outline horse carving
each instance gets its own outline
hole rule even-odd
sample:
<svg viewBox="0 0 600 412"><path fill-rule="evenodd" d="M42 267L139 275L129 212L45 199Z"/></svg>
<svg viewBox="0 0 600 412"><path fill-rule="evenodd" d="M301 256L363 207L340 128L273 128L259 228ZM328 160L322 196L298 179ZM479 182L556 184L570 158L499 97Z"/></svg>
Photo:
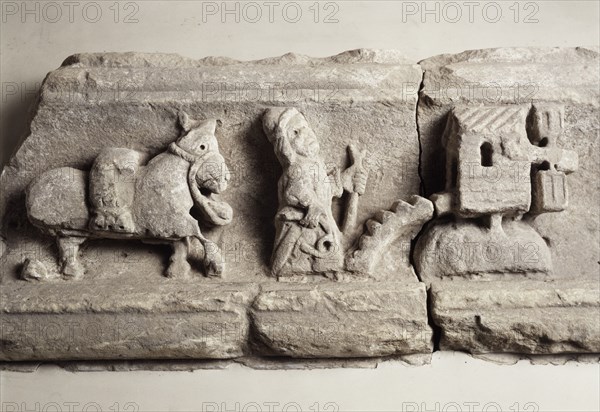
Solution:
<svg viewBox="0 0 600 412"><path fill-rule="evenodd" d="M217 196L228 187L229 173L215 137L216 120L195 121L183 114L178 118L184 133L166 150L143 165L142 154L132 149L118 148L104 148L96 158L89 172L67 167L49 170L38 177L27 187L26 198L28 216L33 225L57 237L61 275L70 278L79 278L86 272L79 258L79 246L87 240L94 238L137 239L150 243L171 243L173 250L166 273L166 277L187 277L191 268L187 258L201 259L206 276L219 276L223 271L223 263L218 246L202 234L197 219L190 214L192 208L199 210L202 222L211 225L226 225L232 221L232 208Z"/></svg>

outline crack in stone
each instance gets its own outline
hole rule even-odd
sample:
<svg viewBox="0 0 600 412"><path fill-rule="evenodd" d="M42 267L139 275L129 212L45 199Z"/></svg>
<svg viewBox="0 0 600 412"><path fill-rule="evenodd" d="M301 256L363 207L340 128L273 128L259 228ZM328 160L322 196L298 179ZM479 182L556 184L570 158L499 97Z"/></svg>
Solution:
<svg viewBox="0 0 600 412"><path fill-rule="evenodd" d="M432 306L433 308L433 297L431 287L428 287L426 292L427 296L426 297L427 301L426 306L428 320L428 324L432 331L432 338L433 346L432 353L440 351L440 344L442 336L443 331L442 327L436 324L433 315Z"/></svg>
<svg viewBox="0 0 600 412"><path fill-rule="evenodd" d="M422 68L422 75L418 90L417 101L415 108L415 124L417 135L419 149L418 164L418 175L420 183L419 189L420 193L420 196L427 197L426 192L425 181L423 177L423 150L421 136L421 132L419 124L419 110L421 103L421 93L424 88L425 76L426 69ZM428 324L432 331L432 338L433 346L432 353L440 351L440 345L442 334L442 328L436 324L433 318L432 309L433 304L431 288L428 286L426 293L426 305ZM411 265L419 282L423 282L418 272L414 260L414 250L416 242L420 235L420 232L413 240L411 246L411 252L409 255ZM424 229L427 224L422 227L421 234Z"/></svg>
<svg viewBox="0 0 600 412"><path fill-rule="evenodd" d="M420 97L421 91L423 90L424 86L425 69L422 69L422 75L418 90L417 101L415 108L415 123L417 134L418 144L419 148L418 165L418 174L420 182L419 189L421 196L426 197L425 184L424 179L422 173L422 161L423 151L421 137L421 133L419 125L419 107L421 102Z"/></svg>

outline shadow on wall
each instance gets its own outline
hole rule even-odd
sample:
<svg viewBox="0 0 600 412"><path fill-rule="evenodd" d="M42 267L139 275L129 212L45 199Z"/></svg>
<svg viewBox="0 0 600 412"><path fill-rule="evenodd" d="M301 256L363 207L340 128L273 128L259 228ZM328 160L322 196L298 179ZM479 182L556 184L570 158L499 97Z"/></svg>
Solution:
<svg viewBox="0 0 600 412"><path fill-rule="evenodd" d="M3 90L2 97L2 103L0 106L0 171L4 168L13 154L14 154L25 138L30 132L30 124L34 114L35 104L39 96L40 88L38 84L34 90L28 90L25 94L24 89L20 92L11 93L7 90Z"/></svg>

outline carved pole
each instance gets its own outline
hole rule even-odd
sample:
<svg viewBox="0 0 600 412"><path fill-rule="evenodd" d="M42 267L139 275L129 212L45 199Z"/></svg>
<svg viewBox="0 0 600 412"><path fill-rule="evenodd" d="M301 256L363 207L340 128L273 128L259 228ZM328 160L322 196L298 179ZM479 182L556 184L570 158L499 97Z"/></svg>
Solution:
<svg viewBox="0 0 600 412"><path fill-rule="evenodd" d="M355 228L356 224L358 209L358 203L360 194L355 191L351 191L346 211L342 232L347 235ZM353 170L352 177L358 172L365 170L364 169L363 161L366 154L366 150L360 151L357 150L354 145L349 145L348 148L350 159L353 164L349 167Z"/></svg>

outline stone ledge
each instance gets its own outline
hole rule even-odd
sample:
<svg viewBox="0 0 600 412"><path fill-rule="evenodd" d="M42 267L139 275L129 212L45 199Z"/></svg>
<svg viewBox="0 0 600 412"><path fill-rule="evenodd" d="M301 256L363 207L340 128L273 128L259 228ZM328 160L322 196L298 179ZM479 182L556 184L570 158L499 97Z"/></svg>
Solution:
<svg viewBox="0 0 600 412"><path fill-rule="evenodd" d="M265 283L260 286L236 283L170 283L166 280L154 285L143 285L124 282L118 285L102 282L86 285L60 282L45 284L14 284L3 290L0 311L0 361L154 359L231 359L255 355L278 356L294 358L352 358L402 356L432 353L432 331L428 325L425 286L421 283L368 283L364 282L340 283L323 282L308 284L280 283ZM60 300L45 298L41 296L64 296Z"/></svg>
<svg viewBox="0 0 600 412"><path fill-rule="evenodd" d="M432 352L432 332L427 322L426 293L424 285L420 283L405 284L397 283L377 283L368 285L354 284L330 284L308 285L279 284L263 288L251 310L251 317L254 345L260 353L269 356L287 356L301 358L330 357L369 357Z"/></svg>
<svg viewBox="0 0 600 412"><path fill-rule="evenodd" d="M420 66L403 58L395 51L359 49L324 58L314 58L290 53L280 57L248 62L242 62L220 57L214 57L196 60L170 54L152 53L89 53L70 56L61 67L48 75L42 89L43 102L62 103L114 103L137 104L149 102L186 101L209 103L230 102L258 102L269 103L275 101L297 103L300 92L317 100L326 96L337 101L357 102L386 100L397 104L406 102L411 108L416 104L422 73Z"/></svg>
<svg viewBox="0 0 600 412"><path fill-rule="evenodd" d="M455 54L445 54L428 58L419 62L425 72L423 85L422 96L437 106L459 103L474 102L501 104L529 103L533 101L549 101L570 102L574 104L587 104L598 107L598 74L596 69L599 57L598 50L579 47L549 48L496 48L467 51ZM424 106L428 106L427 102L423 101Z"/></svg>
<svg viewBox="0 0 600 412"><path fill-rule="evenodd" d="M177 282L167 279L160 280L144 284L124 281L115 284L106 281L85 283L60 281L49 283L31 283L19 282L5 283L0 294L0 314L39 314L134 313L175 313L218 312L238 312L248 306L258 291L258 286L249 283L213 282Z"/></svg>
<svg viewBox="0 0 600 412"><path fill-rule="evenodd" d="M243 355L248 329L246 316L240 313L210 312L158 314L125 313L116 314L30 314L0 315L0 329L1 333L0 360L6 361L39 360L147 359L224 359L235 358Z"/></svg>
<svg viewBox="0 0 600 412"><path fill-rule="evenodd" d="M574 281L549 282L537 281L505 282L501 281L479 282L441 282L431 284L431 314L434 322L441 330L440 349L445 350L463 350L474 354L507 352L512 353L539 354L600 353L600 291L598 282Z"/></svg>
<svg viewBox="0 0 600 412"><path fill-rule="evenodd" d="M16 361L23 360L71 360L128 359L226 359L243 356L249 332L247 314L247 308L259 289L253 285L230 284L201 284L121 285L109 287L106 283L87 285L63 284L28 285L19 289L3 290L0 317L0 360ZM11 299L6 298L12 292Z"/></svg>

